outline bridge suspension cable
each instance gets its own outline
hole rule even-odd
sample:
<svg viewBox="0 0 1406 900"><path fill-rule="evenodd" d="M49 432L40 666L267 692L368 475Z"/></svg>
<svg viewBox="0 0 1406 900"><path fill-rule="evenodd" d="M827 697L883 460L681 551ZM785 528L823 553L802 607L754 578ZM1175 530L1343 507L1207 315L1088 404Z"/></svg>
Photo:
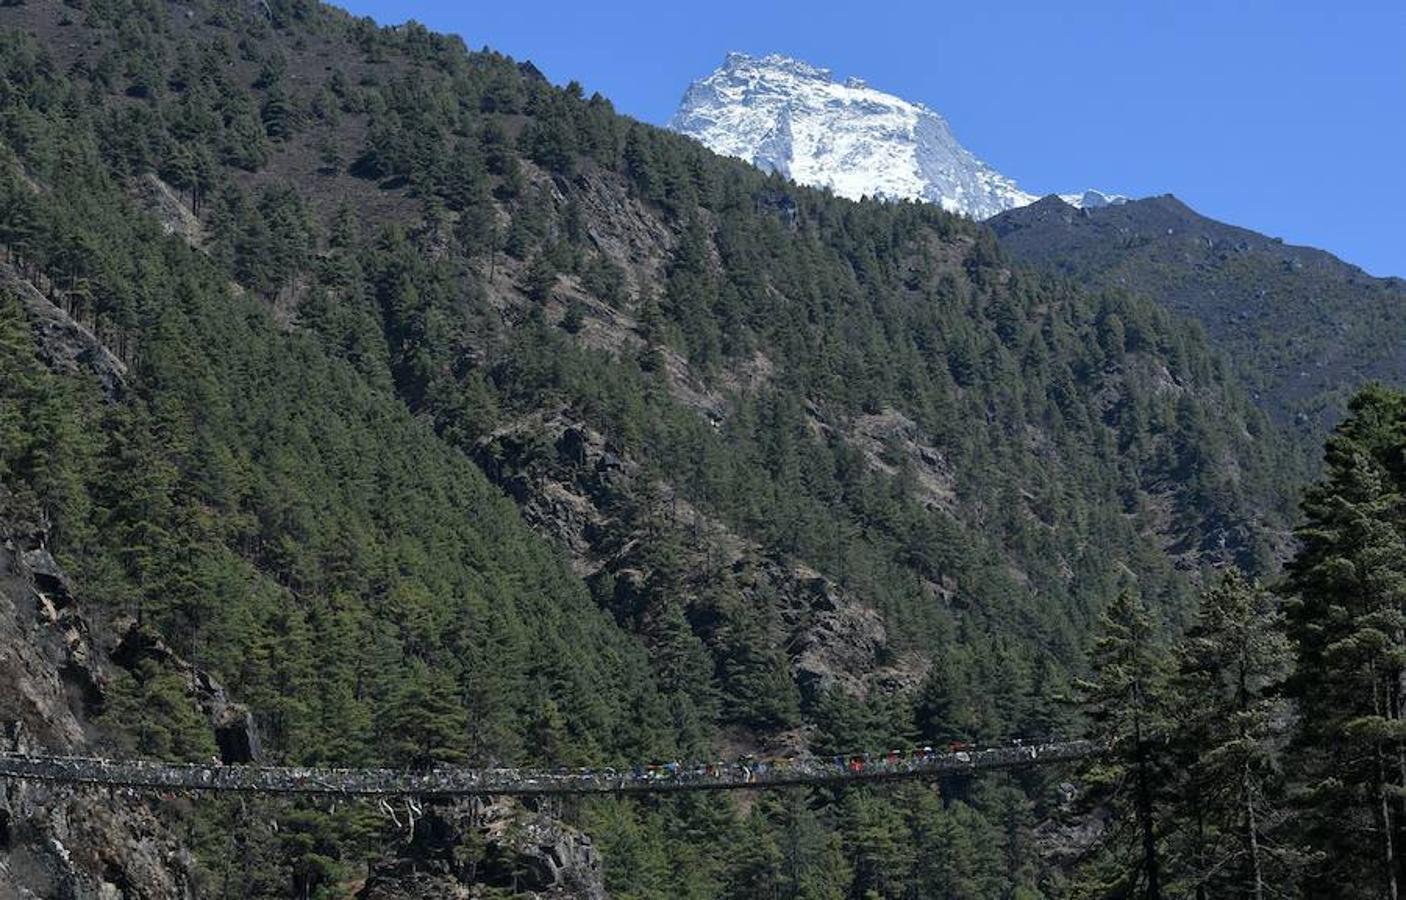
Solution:
<svg viewBox="0 0 1406 900"><path fill-rule="evenodd" d="M0 754L0 779L108 786L155 791L193 791L360 796L517 796L759 789L796 785L815 785L921 778L1059 763L1090 757L1102 751L1102 745L1093 741L1066 741L981 748L926 749L822 758L742 759L728 763L664 763L619 770L608 768L543 770L537 769L439 767L421 770L378 768L349 769L176 763L82 757Z"/></svg>

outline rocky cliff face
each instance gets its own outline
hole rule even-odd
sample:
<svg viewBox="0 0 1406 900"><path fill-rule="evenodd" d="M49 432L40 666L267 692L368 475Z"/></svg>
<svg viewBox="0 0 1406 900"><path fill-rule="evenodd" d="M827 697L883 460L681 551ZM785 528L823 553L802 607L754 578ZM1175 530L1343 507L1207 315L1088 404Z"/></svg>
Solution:
<svg viewBox="0 0 1406 900"><path fill-rule="evenodd" d="M387 858L373 866L357 900L457 900L481 896L481 885L551 900L605 900L603 863L589 837L562 824L542 809L530 809L510 799L485 803L475 800L451 804L440 804L421 809L418 817L414 808L404 809L405 837ZM478 855L468 850L469 842L485 842L490 850L481 861L469 862Z"/></svg>
<svg viewBox="0 0 1406 900"><path fill-rule="evenodd" d="M828 70L778 54L758 58L731 52L719 69L689 87L668 127L696 138L716 152L741 158L803 184L829 188L840 196L927 200L980 220L1038 199L959 144L948 122L937 111L875 89L857 78L835 81ZM1062 196L1073 205L1093 207L1124 202L1124 198L1090 190Z"/></svg>
<svg viewBox="0 0 1406 900"><path fill-rule="evenodd" d="M46 530L41 518L26 509L0 484L0 752L91 754L103 745L92 719L101 707L114 665L105 647L110 634L91 620L65 574L45 548ZM134 795L32 783L0 783L0 897L78 900L136 897L160 900L194 897L195 861L153 803Z"/></svg>

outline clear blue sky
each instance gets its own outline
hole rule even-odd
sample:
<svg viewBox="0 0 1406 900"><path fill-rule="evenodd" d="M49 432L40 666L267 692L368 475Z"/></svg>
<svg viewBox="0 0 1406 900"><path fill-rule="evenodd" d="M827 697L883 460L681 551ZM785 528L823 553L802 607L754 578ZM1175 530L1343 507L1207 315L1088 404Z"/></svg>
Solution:
<svg viewBox="0 0 1406 900"><path fill-rule="evenodd" d="M486 45L537 64L554 82L573 80L608 96L622 113L663 124L691 80L713 70L729 50L793 55L934 108L946 116L963 144L1034 193L1092 187L1139 196L1172 192L1206 215L1299 243L1323 247L1377 275L1406 275L1406 0L1007 0L811 3L770 0L715 0L709 4L627 0L476 0L351 0L346 7L389 25L412 17L435 30L459 33L472 49Z"/></svg>

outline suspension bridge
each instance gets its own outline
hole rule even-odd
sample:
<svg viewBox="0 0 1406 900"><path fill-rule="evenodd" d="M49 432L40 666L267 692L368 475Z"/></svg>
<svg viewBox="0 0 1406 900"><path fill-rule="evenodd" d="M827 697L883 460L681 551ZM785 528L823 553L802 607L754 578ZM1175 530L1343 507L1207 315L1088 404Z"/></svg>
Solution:
<svg viewBox="0 0 1406 900"><path fill-rule="evenodd" d="M609 768L543 769L440 767L418 770L379 768L328 768L170 763L141 760L0 753L0 779L114 787L157 792L180 791L307 795L437 797L470 796L521 796L647 793L683 791L751 790L800 785L820 785L928 778L1070 762L1097 755L1105 748L1095 741L1062 741L975 748L923 749L819 758L743 759L725 763L657 763L620 770Z"/></svg>

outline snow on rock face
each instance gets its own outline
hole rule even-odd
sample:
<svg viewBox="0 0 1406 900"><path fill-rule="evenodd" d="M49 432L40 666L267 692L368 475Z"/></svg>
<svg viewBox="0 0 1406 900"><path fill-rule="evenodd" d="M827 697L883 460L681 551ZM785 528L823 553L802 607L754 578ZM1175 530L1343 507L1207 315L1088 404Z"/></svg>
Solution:
<svg viewBox="0 0 1406 900"><path fill-rule="evenodd" d="M838 83L828 70L778 54L759 58L730 52L721 68L690 86L668 127L697 139L715 152L744 159L766 170L775 170L802 184L828 188L840 196L927 200L979 220L1039 199L974 156L957 141L945 119L935 111L874 89L856 77ZM1060 197L1076 207L1126 202L1126 198L1091 190Z"/></svg>
<svg viewBox="0 0 1406 900"><path fill-rule="evenodd" d="M1059 197L1068 204L1077 208L1098 208L1108 206L1116 206L1126 204L1130 198L1122 195L1109 194L1093 189L1089 189L1081 193L1071 194L1060 194Z"/></svg>

